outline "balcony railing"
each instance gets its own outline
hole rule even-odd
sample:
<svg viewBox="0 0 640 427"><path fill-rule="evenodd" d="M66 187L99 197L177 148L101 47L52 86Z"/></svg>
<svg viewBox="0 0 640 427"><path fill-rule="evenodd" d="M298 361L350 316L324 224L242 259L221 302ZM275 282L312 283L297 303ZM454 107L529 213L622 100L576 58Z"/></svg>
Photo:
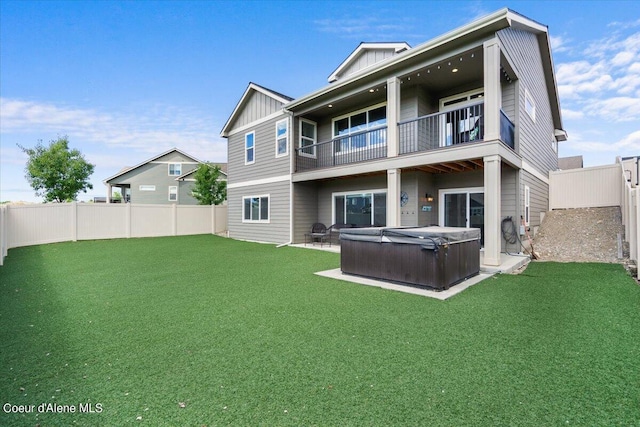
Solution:
<svg viewBox="0 0 640 427"><path fill-rule="evenodd" d="M513 122L507 117L505 113L501 110L500 121L500 130L501 140L508 146L512 149L515 149L515 143L514 145L515 137L514 138L515 131L515 126Z"/></svg>
<svg viewBox="0 0 640 427"><path fill-rule="evenodd" d="M452 111L435 113L399 123L399 154L405 154L431 150L442 147L452 146L465 143L482 141L484 137L484 104L480 103Z"/></svg>
<svg viewBox="0 0 640 427"><path fill-rule="evenodd" d="M399 154L408 154L484 141L484 103L478 103L455 110L436 113L398 123L399 143ZM387 157L387 127L382 127L335 138L332 140L311 145L296 149L296 172L325 168ZM509 147L514 148L514 124L501 110L500 121L500 130L501 140Z"/></svg>
<svg viewBox="0 0 640 427"><path fill-rule="evenodd" d="M387 157L387 126L371 130L363 131L335 138L329 141L319 143L305 146L306 147L296 148L296 172L300 172L308 170L324 168L366 161L381 158Z"/></svg>

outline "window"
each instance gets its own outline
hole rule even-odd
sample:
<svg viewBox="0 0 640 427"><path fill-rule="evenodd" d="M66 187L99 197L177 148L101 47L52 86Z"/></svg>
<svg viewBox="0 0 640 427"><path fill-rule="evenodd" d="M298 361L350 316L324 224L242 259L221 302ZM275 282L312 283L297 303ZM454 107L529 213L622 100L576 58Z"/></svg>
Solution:
<svg viewBox="0 0 640 427"><path fill-rule="evenodd" d="M269 222L269 203L270 195L265 195L263 196L253 196L243 197L243 222Z"/></svg>
<svg viewBox="0 0 640 427"><path fill-rule="evenodd" d="M300 155L315 158L316 156L316 123L310 121L305 119L300 119L300 136L299 147L302 149L299 151Z"/></svg>
<svg viewBox="0 0 640 427"><path fill-rule="evenodd" d="M442 115L440 127L441 140L440 146L450 146L456 144L484 139L484 129L483 106L482 101L484 94L484 89L480 88L474 90L444 98L440 100L440 111L447 113Z"/></svg>
<svg viewBox="0 0 640 427"><path fill-rule="evenodd" d="M337 224L352 224L360 226L386 226L386 190L366 190L361 192L337 193L333 193L334 217L333 222Z"/></svg>
<svg viewBox="0 0 640 427"><path fill-rule="evenodd" d="M280 121L276 122L276 157L280 157L288 155L288 118Z"/></svg>
<svg viewBox="0 0 640 427"><path fill-rule="evenodd" d="M171 176L179 176L182 174L181 171L181 164L179 163L170 163L168 166L168 174Z"/></svg>
<svg viewBox="0 0 640 427"><path fill-rule="evenodd" d="M155 185L140 185L139 187L139 191L155 191L156 189Z"/></svg>
<svg viewBox="0 0 640 427"><path fill-rule="evenodd" d="M336 152L345 152L351 150L362 149L383 144L386 144L386 104L374 106L364 110L357 111L348 115L339 117L333 120L333 138L345 136L339 139L335 148Z"/></svg>
<svg viewBox="0 0 640 427"><path fill-rule="evenodd" d="M524 190L524 216L525 226L529 226L530 218L530 187L525 185Z"/></svg>
<svg viewBox="0 0 640 427"><path fill-rule="evenodd" d="M169 186L168 191L169 189L168 196L168 200L171 201L177 201L178 199L178 187L176 186Z"/></svg>
<svg viewBox="0 0 640 427"><path fill-rule="evenodd" d="M253 164L255 161L255 132L250 132L245 135L245 164Z"/></svg>
<svg viewBox="0 0 640 427"><path fill-rule="evenodd" d="M536 117L536 112L535 103L532 96L531 95L528 91L529 90L525 89L525 110L530 117L535 123Z"/></svg>

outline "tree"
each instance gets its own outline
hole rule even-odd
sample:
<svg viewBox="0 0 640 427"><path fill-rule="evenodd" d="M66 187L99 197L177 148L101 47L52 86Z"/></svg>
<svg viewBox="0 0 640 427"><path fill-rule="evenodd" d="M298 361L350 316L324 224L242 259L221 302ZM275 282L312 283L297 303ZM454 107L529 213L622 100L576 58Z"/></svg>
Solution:
<svg viewBox="0 0 640 427"><path fill-rule="evenodd" d="M79 150L69 148L68 136L64 136L50 142L48 147L43 146L40 140L35 148L18 147L29 156L25 170L26 178L38 196L43 196L46 202L61 202L75 200L77 195L81 190L86 193L87 189L92 189L93 185L88 180L93 171L95 166L87 162Z"/></svg>
<svg viewBox="0 0 640 427"><path fill-rule="evenodd" d="M226 198L226 188L227 184L225 180L220 180L220 167L209 163L200 164L194 175L195 179L195 186L192 192L192 196L198 200L199 204L204 205L220 205Z"/></svg>

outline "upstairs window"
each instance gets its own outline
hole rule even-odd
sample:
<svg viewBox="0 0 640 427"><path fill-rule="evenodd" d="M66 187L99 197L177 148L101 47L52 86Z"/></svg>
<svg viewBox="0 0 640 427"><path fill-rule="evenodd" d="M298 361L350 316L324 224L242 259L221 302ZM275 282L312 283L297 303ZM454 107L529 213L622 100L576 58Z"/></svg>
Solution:
<svg viewBox="0 0 640 427"><path fill-rule="evenodd" d="M525 110L534 122L536 121L536 111L535 102L533 98L526 88L525 90Z"/></svg>
<svg viewBox="0 0 640 427"><path fill-rule="evenodd" d="M316 123L304 119L300 119L300 137L299 146L301 149L299 155L316 158L316 138L317 132L316 127Z"/></svg>
<svg viewBox="0 0 640 427"><path fill-rule="evenodd" d="M245 165L252 164L255 162L255 132L250 132L245 135Z"/></svg>
<svg viewBox="0 0 640 427"><path fill-rule="evenodd" d="M179 176L182 174L181 169L181 164L179 163L170 163L168 166L168 172L169 176Z"/></svg>
<svg viewBox="0 0 640 427"><path fill-rule="evenodd" d="M280 121L276 122L276 157L280 157L288 155L288 118Z"/></svg>
<svg viewBox="0 0 640 427"><path fill-rule="evenodd" d="M339 117L333 120L333 138L344 137L339 139L335 148L336 152L344 152L359 149L364 149L368 147L386 144L386 127L387 123L386 112L386 104L370 107L367 109L354 112L348 115Z"/></svg>
<svg viewBox="0 0 640 427"><path fill-rule="evenodd" d="M243 197L243 222L269 222L269 205L270 195L264 195L262 196L251 196Z"/></svg>

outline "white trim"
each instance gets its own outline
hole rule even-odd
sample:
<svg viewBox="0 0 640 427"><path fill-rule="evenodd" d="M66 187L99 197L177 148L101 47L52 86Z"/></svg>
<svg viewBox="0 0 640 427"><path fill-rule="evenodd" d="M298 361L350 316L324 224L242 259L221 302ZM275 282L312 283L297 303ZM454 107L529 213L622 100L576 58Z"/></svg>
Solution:
<svg viewBox="0 0 640 427"><path fill-rule="evenodd" d="M271 207L270 194L261 194L263 195L258 195L242 196L241 212L242 218L242 223L270 223L271 214L270 211ZM267 210L268 208L267 215L267 220L260 219L256 220L249 219L249 220L245 219L245 199L253 199L255 198L259 199L266 198L268 203ZM262 211L262 206L259 206L259 215Z"/></svg>
<svg viewBox="0 0 640 427"><path fill-rule="evenodd" d="M255 131L252 131L245 134L244 143L244 164L246 165L250 165L255 163L256 159L256 142ZM247 147L247 138L249 135L253 135L252 142L252 147L251 149L253 154L251 162L247 160L247 154L249 149Z"/></svg>
<svg viewBox="0 0 640 427"><path fill-rule="evenodd" d="M443 112L460 109L465 106L477 103L484 98L484 87L480 87L475 89L450 96L444 98L440 98L439 103L439 112ZM465 98L467 100L445 106L443 105L447 102L461 98ZM470 98L474 95L478 95L482 93L482 96L478 96L472 99Z"/></svg>
<svg viewBox="0 0 640 427"><path fill-rule="evenodd" d="M444 227L445 209L444 196L447 194L459 194L463 193L467 194L466 207L467 218L466 219L466 227L469 227L470 215L469 216L470 203L470 199L468 195L472 193L480 193L485 194L485 186L481 187L470 187L456 188L440 189L438 192L438 221L439 225Z"/></svg>
<svg viewBox="0 0 640 427"><path fill-rule="evenodd" d="M280 182L291 181L291 175L283 175L279 176L260 179L256 180L246 181L238 183L229 184L226 188L232 189L268 184Z"/></svg>
<svg viewBox="0 0 640 427"><path fill-rule="evenodd" d="M178 177L182 175L182 163L178 162L171 162L167 164L168 177L169 176L173 176ZM175 165L179 165L179 169L178 173L175 173ZM172 164L174 167L174 172L172 175L171 170Z"/></svg>
<svg viewBox="0 0 640 427"><path fill-rule="evenodd" d="M187 157L198 163L203 163L203 162L188 154L176 148L173 148L153 157L142 162L132 167L124 169L120 171L114 175L102 181L106 184L111 180L125 174L153 161L173 152L179 153L186 157Z"/></svg>
<svg viewBox="0 0 640 427"><path fill-rule="evenodd" d="M536 120L536 106L534 98L531 95L527 88L525 88L525 111L535 124ZM529 104L531 107L531 112L527 107Z"/></svg>
<svg viewBox="0 0 640 427"><path fill-rule="evenodd" d="M305 157L317 158L317 147L316 145L318 140L317 137L318 127L316 122L303 118L299 118L299 132L298 149L299 147L298 155ZM314 128L313 145L312 143L313 153L311 154L306 153L302 150L309 146L303 147L302 144L302 138L303 140L302 129L303 123L312 124ZM303 138L308 138L307 136Z"/></svg>
<svg viewBox="0 0 640 427"><path fill-rule="evenodd" d="M331 213L332 217L332 224L336 224L335 211L335 196L344 196L358 194L372 194L372 205L373 203L373 194L377 194L384 193L386 196L388 193L388 188L380 188L382 189L364 190L356 190L337 192L331 192L331 199L332 209ZM374 210L373 205L371 211L372 221L374 214ZM346 210L346 204L345 207ZM386 204L385 207L386 210ZM346 217L346 211L345 214Z"/></svg>
<svg viewBox="0 0 640 427"><path fill-rule="evenodd" d="M528 185L524 185L524 208L523 210L525 226L529 226L530 220L530 188Z"/></svg>
<svg viewBox="0 0 640 427"><path fill-rule="evenodd" d="M529 173L546 184L548 185L550 182L548 177L546 177L529 163L523 159L522 162L522 170L523 170Z"/></svg>
<svg viewBox="0 0 640 427"><path fill-rule="evenodd" d="M393 49L396 54L411 48L411 46L404 42L397 43L389 42L372 43L362 42L340 65L328 78L329 83L338 80L338 75L353 62L353 61L363 50L378 50L383 49L388 50ZM369 66L376 65L373 64Z"/></svg>
<svg viewBox="0 0 640 427"><path fill-rule="evenodd" d="M168 189L168 201L172 201L178 202L178 186L169 186ZM175 200L172 200L171 197L172 193L172 189L175 189Z"/></svg>
<svg viewBox="0 0 640 427"><path fill-rule="evenodd" d="M139 191L156 191L156 186L154 185L148 185L142 184L140 185L139 186Z"/></svg>
<svg viewBox="0 0 640 427"><path fill-rule="evenodd" d="M234 129L226 134L226 137L230 137L237 134L256 127L259 125L272 120L278 117L283 116L283 111L278 111L262 118Z"/></svg>
<svg viewBox="0 0 640 427"><path fill-rule="evenodd" d="M351 133L340 135L335 135L335 123L340 120L354 116L362 113L366 113L366 129L354 132L355 133L359 132L370 131L387 127L388 121L387 101L357 110L332 118L331 125L331 129L332 139L351 138ZM366 134L366 146L362 147L354 148L349 147L343 151L341 146L339 151L335 152L336 155L342 155L358 151L362 151L381 146L387 146L387 138L385 137L384 143L376 144L371 144L369 134ZM385 124L369 127L369 112L376 109L380 108L385 106ZM349 120L349 126L351 123L349 118Z"/></svg>
<svg viewBox="0 0 640 427"><path fill-rule="evenodd" d="M149 164L200 164L200 162L196 162L180 161L150 161Z"/></svg>
<svg viewBox="0 0 640 427"><path fill-rule="evenodd" d="M275 158L279 158L287 156L289 153L289 121L288 117L283 118L283 119L276 121L275 126ZM285 152L280 154L278 152L279 147L278 144L279 139L286 139L286 145ZM284 136L279 138L278 133L278 126L284 122L285 124L285 131Z"/></svg>

